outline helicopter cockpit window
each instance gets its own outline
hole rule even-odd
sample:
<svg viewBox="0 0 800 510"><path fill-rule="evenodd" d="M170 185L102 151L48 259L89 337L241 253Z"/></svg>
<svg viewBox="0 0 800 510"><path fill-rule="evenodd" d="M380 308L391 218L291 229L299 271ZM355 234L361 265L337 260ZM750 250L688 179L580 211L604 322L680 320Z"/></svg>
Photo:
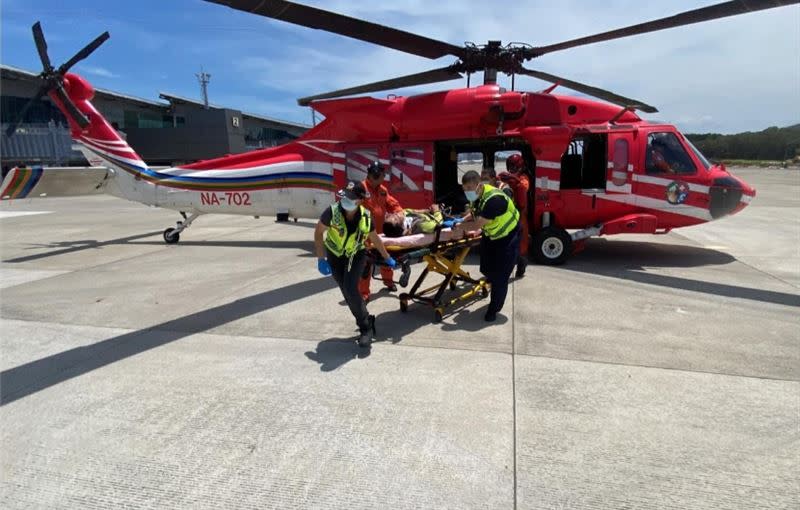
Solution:
<svg viewBox="0 0 800 510"><path fill-rule="evenodd" d="M648 174L695 174L697 169L686 151L679 141L676 135L670 132L664 132L662 133L651 133L648 137L648 141L646 155L646 170Z"/></svg>
<svg viewBox="0 0 800 510"><path fill-rule="evenodd" d="M700 161L706 170L710 170L711 164L699 150L688 138L684 137L684 139Z"/></svg>

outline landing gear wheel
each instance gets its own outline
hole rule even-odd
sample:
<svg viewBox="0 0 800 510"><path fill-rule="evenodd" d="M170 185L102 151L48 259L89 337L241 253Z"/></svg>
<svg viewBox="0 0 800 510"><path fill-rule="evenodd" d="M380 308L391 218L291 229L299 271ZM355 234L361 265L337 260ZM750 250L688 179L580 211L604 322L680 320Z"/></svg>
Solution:
<svg viewBox="0 0 800 510"><path fill-rule="evenodd" d="M174 228L167 228L163 233L163 237L164 241L168 244L173 244L178 243L180 237L180 233Z"/></svg>
<svg viewBox="0 0 800 510"><path fill-rule="evenodd" d="M436 323L440 323L443 319L443 310L440 308L436 308L434 311L434 322Z"/></svg>
<svg viewBox="0 0 800 510"><path fill-rule="evenodd" d="M570 234L563 229L556 227L548 227L541 230L534 235L533 244L533 250L534 258L537 263L545 265L559 265L564 263L572 251L572 240Z"/></svg>

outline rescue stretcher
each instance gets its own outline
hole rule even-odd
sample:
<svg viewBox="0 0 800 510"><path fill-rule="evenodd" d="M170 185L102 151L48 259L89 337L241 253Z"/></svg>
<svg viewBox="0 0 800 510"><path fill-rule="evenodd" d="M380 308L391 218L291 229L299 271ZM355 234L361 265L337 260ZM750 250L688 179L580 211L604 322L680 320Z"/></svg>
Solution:
<svg viewBox="0 0 800 510"><path fill-rule="evenodd" d="M475 279L462 269L462 265L471 249L480 243L481 231L469 232L466 236L457 238L451 235L451 229L438 226L433 234L418 234L396 238L380 236L387 250L396 261L401 271L400 286L404 288L408 285L413 264L424 262L426 266L409 291L399 294L400 308L401 312L407 312L410 301L428 305L434 308L434 321L438 323L442 320L445 310L459 302L467 300L478 294L484 299L489 293L489 283L484 279ZM378 279L375 275L377 266L385 265L378 251L373 248L368 252L372 263L372 278ZM420 289L429 273L437 273L445 277L441 282L426 288ZM456 290L459 283L465 284L463 293L446 300L444 294L447 289Z"/></svg>

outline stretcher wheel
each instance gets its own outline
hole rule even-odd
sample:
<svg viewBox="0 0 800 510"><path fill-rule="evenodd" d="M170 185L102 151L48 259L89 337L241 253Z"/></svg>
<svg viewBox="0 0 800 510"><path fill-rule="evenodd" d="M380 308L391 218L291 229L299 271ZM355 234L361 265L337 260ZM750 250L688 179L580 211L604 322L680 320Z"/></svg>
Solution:
<svg viewBox="0 0 800 510"><path fill-rule="evenodd" d="M451 280L449 284L450 291L451 290L455 290L457 285L456 284L455 280Z"/></svg>
<svg viewBox="0 0 800 510"><path fill-rule="evenodd" d="M481 288L481 296L484 298L488 297L489 293L489 290L487 286L486 285L482 285Z"/></svg>
<svg viewBox="0 0 800 510"><path fill-rule="evenodd" d="M408 310L408 299L405 299L401 298L400 301L400 308L401 312L406 313Z"/></svg>
<svg viewBox="0 0 800 510"><path fill-rule="evenodd" d="M443 319L443 310L440 308L436 308L434 311L434 322L436 323L440 323Z"/></svg>

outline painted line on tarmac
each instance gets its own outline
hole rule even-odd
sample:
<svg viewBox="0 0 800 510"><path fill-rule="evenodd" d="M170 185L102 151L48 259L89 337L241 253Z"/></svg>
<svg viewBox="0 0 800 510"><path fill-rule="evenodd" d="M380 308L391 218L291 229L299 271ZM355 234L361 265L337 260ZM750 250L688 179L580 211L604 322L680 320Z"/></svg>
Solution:
<svg viewBox="0 0 800 510"><path fill-rule="evenodd" d="M22 216L34 215L45 214L49 214L54 211L0 211L0 219L7 218Z"/></svg>

